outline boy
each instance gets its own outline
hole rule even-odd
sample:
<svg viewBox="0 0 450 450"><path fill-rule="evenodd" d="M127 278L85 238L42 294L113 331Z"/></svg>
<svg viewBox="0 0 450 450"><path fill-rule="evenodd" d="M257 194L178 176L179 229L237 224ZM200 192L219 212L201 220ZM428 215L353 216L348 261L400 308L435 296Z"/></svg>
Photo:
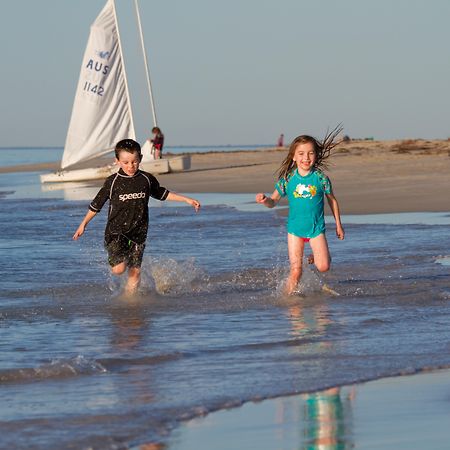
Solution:
<svg viewBox="0 0 450 450"><path fill-rule="evenodd" d="M120 275L124 273L128 266L128 278L125 289L126 294L136 293L140 280L141 266L148 229L148 203L150 197L163 201L167 200L185 202L194 207L197 213L201 205L197 200L172 192L161 186L153 175L139 170L139 165L142 157L140 144L131 139L124 139L117 143L115 149L116 163L120 168L118 172L108 177L103 186L89 206L89 210L72 238L76 241L84 232L87 225L102 208L106 201L110 199L107 225L105 229L105 244L108 254L108 260L113 274Z"/></svg>

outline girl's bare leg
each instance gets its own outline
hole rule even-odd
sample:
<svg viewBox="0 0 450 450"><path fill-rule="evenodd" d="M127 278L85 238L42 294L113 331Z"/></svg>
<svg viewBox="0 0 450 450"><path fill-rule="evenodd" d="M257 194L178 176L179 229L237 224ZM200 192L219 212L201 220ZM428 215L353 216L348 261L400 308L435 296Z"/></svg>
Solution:
<svg viewBox="0 0 450 450"><path fill-rule="evenodd" d="M313 254L314 262L319 272L325 272L329 270L331 261L327 242L325 234L321 234L314 238L310 239L310 244Z"/></svg>
<svg viewBox="0 0 450 450"><path fill-rule="evenodd" d="M297 287L299 281L302 275L302 263L304 248L304 243L303 239L288 233L288 252L290 264L290 274L288 280L286 281L285 292L289 295L293 293Z"/></svg>

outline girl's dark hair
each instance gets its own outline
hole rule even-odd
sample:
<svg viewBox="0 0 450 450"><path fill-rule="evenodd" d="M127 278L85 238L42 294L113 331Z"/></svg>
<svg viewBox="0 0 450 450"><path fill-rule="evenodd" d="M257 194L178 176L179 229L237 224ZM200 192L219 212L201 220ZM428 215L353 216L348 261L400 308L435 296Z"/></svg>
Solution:
<svg viewBox="0 0 450 450"><path fill-rule="evenodd" d="M160 134L162 133L160 128L155 126L155 127L152 128L152 133Z"/></svg>
<svg viewBox="0 0 450 450"><path fill-rule="evenodd" d="M123 139L116 144L115 149L115 155L118 160L119 158L119 154L121 151L125 151L129 153L137 153L140 157L141 153L141 147L139 143L131 139Z"/></svg>
<svg viewBox="0 0 450 450"><path fill-rule="evenodd" d="M293 159L294 154L296 149L299 144L310 143L312 144L315 152L316 158L314 165L315 169L326 169L326 159L330 156L333 149L340 144L342 140L337 140L337 136L342 132L343 128L340 124L331 131L328 130L322 142L313 137L308 135L300 135L293 140L289 147L288 154L280 166L277 173L278 179L288 179L297 166Z"/></svg>

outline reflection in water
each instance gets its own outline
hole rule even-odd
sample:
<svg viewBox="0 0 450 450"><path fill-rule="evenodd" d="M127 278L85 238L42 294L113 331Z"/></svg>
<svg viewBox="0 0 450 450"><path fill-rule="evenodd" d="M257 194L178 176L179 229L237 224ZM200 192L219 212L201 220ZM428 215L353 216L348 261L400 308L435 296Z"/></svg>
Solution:
<svg viewBox="0 0 450 450"><path fill-rule="evenodd" d="M97 182L94 181L90 182L65 182L42 184L40 186L42 193L49 193L55 196L62 196L65 200L74 201L87 201L92 199L96 194L100 188L103 182Z"/></svg>
<svg viewBox="0 0 450 450"><path fill-rule="evenodd" d="M344 397L340 388L333 388L327 390L304 396L305 400L303 411L304 433L304 440L302 448L307 449L327 449L332 450L349 449L354 447L353 436L352 405L353 391Z"/></svg>
<svg viewBox="0 0 450 450"><path fill-rule="evenodd" d="M113 351L119 354L123 354L131 350L138 350L138 349L149 326L149 318L137 300L130 299L125 301L123 307L120 305L112 310L111 322L112 326L111 340L111 344Z"/></svg>
<svg viewBox="0 0 450 450"><path fill-rule="evenodd" d="M353 448L352 429L352 415L351 400L354 394L354 390L343 399L341 388L336 387L312 394L303 395L304 402L301 407L303 413L299 421L304 434L300 438L303 449L326 449L333 450ZM330 351L332 347L331 341L326 339L327 328L332 324L329 314L327 304L320 302L314 305L297 304L290 307L288 313L291 324L291 334L296 338L310 338L314 340L307 353ZM300 345L297 349L293 346L293 351L301 353L305 351L304 345ZM319 378L320 373L316 373ZM280 414L277 414L279 420Z"/></svg>
<svg viewBox="0 0 450 450"><path fill-rule="evenodd" d="M326 304L321 303L316 305L305 307L304 305L300 304L293 305L288 308L289 319L291 323L292 333L293 337L305 337L303 336L316 337L323 336L327 328L332 323L328 315L328 308Z"/></svg>
<svg viewBox="0 0 450 450"><path fill-rule="evenodd" d="M162 450L166 448L166 445L165 445L161 443L147 443L132 447L131 446L130 450Z"/></svg>
<svg viewBox="0 0 450 450"><path fill-rule="evenodd" d="M287 313L291 326L291 337L299 341L298 345L290 347L290 351L297 354L297 355L323 353L330 350L332 346L332 342L326 338L326 333L327 329L332 322L330 318L327 304L320 301L314 305L309 304L307 305L300 303L291 306L287 309Z"/></svg>
<svg viewBox="0 0 450 450"><path fill-rule="evenodd" d="M138 363L128 360L129 356L142 354L143 358L150 353L146 345L151 323L151 311L144 302L144 298L137 295L133 297L116 298L120 303L111 310L111 354L120 355L123 362L122 373L127 375L123 379L119 376L115 389L122 405L126 408L130 406L134 408L141 406L146 406L154 402L155 395L152 389L153 381L152 365L150 361L146 364L142 360ZM167 447L159 442L146 442L132 447L132 450L162 450ZM148 427L151 428L151 420L149 419Z"/></svg>

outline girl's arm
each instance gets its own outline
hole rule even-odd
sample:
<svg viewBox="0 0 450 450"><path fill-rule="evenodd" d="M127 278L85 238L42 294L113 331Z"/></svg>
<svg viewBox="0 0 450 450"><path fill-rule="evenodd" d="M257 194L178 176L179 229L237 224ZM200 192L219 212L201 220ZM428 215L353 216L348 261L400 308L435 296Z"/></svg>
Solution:
<svg viewBox="0 0 450 450"><path fill-rule="evenodd" d="M263 193L258 193L256 196L256 202L262 204L267 207L270 208L274 208L281 198L281 196L277 190L275 188L275 190L270 197L268 197Z"/></svg>
<svg viewBox="0 0 450 450"><path fill-rule="evenodd" d="M333 194L328 194L326 195L328 202L328 203L332 212L336 222L336 234L339 239L343 240L345 236L345 233L341 223L339 207L338 202L336 198Z"/></svg>
<svg viewBox="0 0 450 450"><path fill-rule="evenodd" d="M190 198L181 194L178 194L174 192L169 192L168 196L167 196L166 200L182 202L185 202L190 205L194 207L195 211L198 212L201 206L199 202L195 199Z"/></svg>
<svg viewBox="0 0 450 450"><path fill-rule="evenodd" d="M83 234L87 225L93 218L98 213L91 210L88 210L87 214L86 215L80 224L75 233L73 236L73 239L76 240Z"/></svg>

